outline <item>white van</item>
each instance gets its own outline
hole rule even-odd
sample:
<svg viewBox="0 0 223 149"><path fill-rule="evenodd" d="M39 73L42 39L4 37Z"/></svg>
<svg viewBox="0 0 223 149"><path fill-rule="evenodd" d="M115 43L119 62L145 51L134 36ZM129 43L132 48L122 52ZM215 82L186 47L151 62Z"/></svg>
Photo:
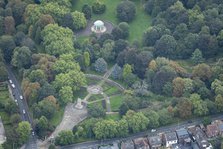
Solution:
<svg viewBox="0 0 223 149"><path fill-rule="evenodd" d="M11 85L14 90L15 87L14 83L13 85L12 83Z"/></svg>

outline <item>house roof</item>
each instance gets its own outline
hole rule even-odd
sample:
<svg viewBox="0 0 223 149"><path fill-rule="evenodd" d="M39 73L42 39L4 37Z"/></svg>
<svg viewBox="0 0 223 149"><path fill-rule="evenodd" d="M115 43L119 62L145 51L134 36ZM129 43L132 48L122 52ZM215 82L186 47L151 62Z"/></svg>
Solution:
<svg viewBox="0 0 223 149"><path fill-rule="evenodd" d="M166 140L169 141L173 141L178 140L175 132L168 132L170 133L166 133L165 136Z"/></svg>
<svg viewBox="0 0 223 149"><path fill-rule="evenodd" d="M132 140L128 140L121 143L121 149L134 149L134 144Z"/></svg>
<svg viewBox="0 0 223 149"><path fill-rule="evenodd" d="M154 145L158 145L162 144L162 141L160 136L155 136L147 138L149 139L149 142L151 146Z"/></svg>
<svg viewBox="0 0 223 149"><path fill-rule="evenodd" d="M138 139L134 139L133 141L135 145L136 148L139 149L137 148L142 148L143 147L145 149L149 149L149 147L148 140L145 138L136 138Z"/></svg>
<svg viewBox="0 0 223 149"><path fill-rule="evenodd" d="M176 130L176 132L179 138L181 136L189 135L187 130L185 128L181 128L181 129Z"/></svg>
<svg viewBox="0 0 223 149"><path fill-rule="evenodd" d="M207 133L206 131L207 135L207 136L212 137L218 135L219 132L218 129L217 125L213 124L209 124L211 125L207 125Z"/></svg>
<svg viewBox="0 0 223 149"><path fill-rule="evenodd" d="M223 132L223 124L219 124L219 126L218 126L220 131Z"/></svg>

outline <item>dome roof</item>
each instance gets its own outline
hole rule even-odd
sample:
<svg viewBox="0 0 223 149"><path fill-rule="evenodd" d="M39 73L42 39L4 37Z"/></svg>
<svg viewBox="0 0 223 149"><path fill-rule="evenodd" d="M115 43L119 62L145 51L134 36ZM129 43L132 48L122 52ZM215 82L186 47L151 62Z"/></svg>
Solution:
<svg viewBox="0 0 223 149"><path fill-rule="evenodd" d="M104 26L104 22L100 21L102 20L98 20L94 22L94 25L97 26Z"/></svg>

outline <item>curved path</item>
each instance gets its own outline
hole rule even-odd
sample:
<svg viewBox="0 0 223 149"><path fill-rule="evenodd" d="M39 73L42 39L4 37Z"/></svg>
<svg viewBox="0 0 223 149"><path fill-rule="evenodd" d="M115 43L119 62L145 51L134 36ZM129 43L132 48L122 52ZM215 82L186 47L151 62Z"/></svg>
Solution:
<svg viewBox="0 0 223 149"><path fill-rule="evenodd" d="M106 78L106 79L102 76L91 74L85 74L86 77L94 79L103 80L104 78L105 82L108 82L106 83L110 84L117 87L122 91L126 90L125 89L122 85L110 79Z"/></svg>
<svg viewBox="0 0 223 149"><path fill-rule="evenodd" d="M72 128L82 121L87 118L87 110L85 105L83 109L76 109L75 107L75 103L69 103L66 107L64 113L63 118L61 122L56 128L54 132L52 133L50 137L49 137L44 141L39 143L38 145L40 149L44 149L48 147L50 142L50 141L54 140L60 131L65 130L72 130ZM88 102L87 100L94 94L99 94L103 95L104 99L106 102L106 107L107 113L111 113L110 100L108 96L104 93L101 87L105 82L109 82L108 83L118 87L121 91L122 91L126 90L119 84L112 80L108 79L112 72L116 66L116 64L103 75L105 76L100 76L88 74L85 74L86 78L87 77L95 79L94 78L100 79L99 80L98 84L93 86L89 86L87 90L89 92L82 102L86 104L88 104ZM97 91L98 89L98 93Z"/></svg>

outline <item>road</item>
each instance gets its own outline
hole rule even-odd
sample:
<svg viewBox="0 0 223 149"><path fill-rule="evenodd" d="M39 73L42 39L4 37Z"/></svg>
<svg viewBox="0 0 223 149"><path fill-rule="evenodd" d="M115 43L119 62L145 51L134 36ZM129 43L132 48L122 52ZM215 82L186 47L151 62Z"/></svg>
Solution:
<svg viewBox="0 0 223 149"><path fill-rule="evenodd" d="M25 99L20 99L20 95L24 96L23 95L22 92L21 87L14 74L13 73L11 66L7 65L6 67L8 74L9 79L12 80L12 81L15 86L15 88L12 88L11 83L10 85L12 93L14 97L14 100L17 100L19 108L20 116L21 114L22 121L28 121L31 125L33 130L34 130L33 125L33 121L29 114L29 111L27 103ZM29 138L29 141L26 143L25 148L28 149L37 149L37 136L31 134ZM25 110L25 114L24 115L23 110Z"/></svg>
<svg viewBox="0 0 223 149"><path fill-rule="evenodd" d="M188 121L186 121L176 124L174 124L167 126L157 128L157 131L153 133L149 130L135 134L132 134L131 136L124 138L117 138L105 140L93 141L91 141L75 144L70 145L66 146L60 148L62 149L75 149L92 148L101 145L111 144L114 142L118 142L128 140L132 140L141 137L152 136L156 135L160 133L174 131L181 128L186 128L190 126L197 125L202 123L203 118L192 119L192 123L188 123ZM223 120L223 115L213 115L215 116L211 116L212 121L215 120L219 120L219 119Z"/></svg>

